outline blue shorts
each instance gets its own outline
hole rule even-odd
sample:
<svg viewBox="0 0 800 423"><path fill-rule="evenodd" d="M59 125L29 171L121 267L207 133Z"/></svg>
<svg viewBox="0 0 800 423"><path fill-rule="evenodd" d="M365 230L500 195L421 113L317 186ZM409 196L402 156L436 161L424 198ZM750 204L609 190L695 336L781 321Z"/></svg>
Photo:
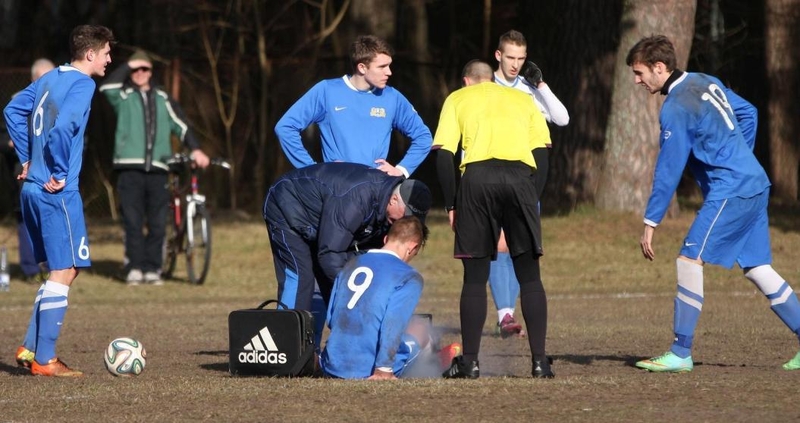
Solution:
<svg viewBox="0 0 800 423"><path fill-rule="evenodd" d="M89 244L84 217L82 200L78 191L70 191L54 193L48 193L36 184L26 182L21 192L21 209L25 225L29 232L36 261L40 263L47 261L50 270L61 270L71 268L89 267L91 264L89 250Z"/></svg>
<svg viewBox="0 0 800 423"><path fill-rule="evenodd" d="M684 241L680 254L693 259L730 268L736 263L743 269L772 263L769 228L767 209L769 197L769 188L752 198L735 197L723 200L704 202L695 219Z"/></svg>

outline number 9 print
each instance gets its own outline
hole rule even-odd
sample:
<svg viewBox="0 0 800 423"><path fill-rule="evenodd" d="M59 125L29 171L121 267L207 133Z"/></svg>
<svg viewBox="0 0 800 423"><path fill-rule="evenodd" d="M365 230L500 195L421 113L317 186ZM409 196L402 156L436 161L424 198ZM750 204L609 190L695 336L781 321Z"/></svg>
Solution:
<svg viewBox="0 0 800 423"><path fill-rule="evenodd" d="M374 276L372 269L365 267L359 267L352 272L350 277L348 280L347 285L350 290L354 292L353 296L347 304L347 309L353 309L360 298L370 286ZM364 281L360 284L356 284L356 280L359 275L364 275Z"/></svg>

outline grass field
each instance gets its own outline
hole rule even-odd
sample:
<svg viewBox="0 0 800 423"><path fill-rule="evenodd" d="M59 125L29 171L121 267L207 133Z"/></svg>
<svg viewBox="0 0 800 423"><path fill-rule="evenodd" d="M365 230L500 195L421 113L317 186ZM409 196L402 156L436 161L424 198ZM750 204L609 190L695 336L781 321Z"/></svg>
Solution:
<svg viewBox="0 0 800 423"><path fill-rule="evenodd" d="M87 374L77 381L33 377L15 366L13 354L23 336L37 287L13 278L10 292L0 293L0 422L89 421L220 421L532 421L651 421L787 422L800 420L800 372L784 372L779 366L798 351L798 341L769 310L769 304L737 270L706 267L705 304L694 345L695 371L684 375L650 374L632 367L636 360L665 352L671 341L672 304L675 290L674 259L692 217L690 213L667 221L655 232L656 261L644 261L637 245L643 227L639 215L602 213L587 208L565 216L544 218L545 254L542 260L543 278L549 297L548 353L554 357L555 380L531 380L528 341L493 337L494 307L490 303L481 352L481 378L475 381L422 379L383 382L310 379L234 378L227 373L228 313L274 297L276 288L266 232L261 221L215 216L213 266L205 286L192 286L181 280L167 282L163 287L128 287L121 281L121 228L113 223L90 222L93 268L81 274L69 295L70 306L58 347L59 357ZM427 281L418 311L431 313L445 343L459 341L458 304L461 281L461 263L452 259L452 235L441 213L428 218L433 232L426 248L414 262ZM774 266L796 289L800 286L800 222L796 206L772 210ZM118 336L134 336L148 348L147 367L141 377L125 379L112 377L103 367L102 352L109 341ZM10 247L11 261L16 262L14 227L7 221L0 229L0 241Z"/></svg>

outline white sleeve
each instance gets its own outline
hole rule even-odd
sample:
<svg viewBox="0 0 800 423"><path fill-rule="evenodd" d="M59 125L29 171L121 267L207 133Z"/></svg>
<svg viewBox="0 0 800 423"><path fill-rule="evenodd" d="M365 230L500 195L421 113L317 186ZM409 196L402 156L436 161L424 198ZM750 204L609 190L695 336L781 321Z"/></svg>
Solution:
<svg viewBox="0 0 800 423"><path fill-rule="evenodd" d="M566 126L569 122L569 115L566 108L551 90L547 84L543 84L541 88L532 88L534 99L548 122L550 122L558 126Z"/></svg>

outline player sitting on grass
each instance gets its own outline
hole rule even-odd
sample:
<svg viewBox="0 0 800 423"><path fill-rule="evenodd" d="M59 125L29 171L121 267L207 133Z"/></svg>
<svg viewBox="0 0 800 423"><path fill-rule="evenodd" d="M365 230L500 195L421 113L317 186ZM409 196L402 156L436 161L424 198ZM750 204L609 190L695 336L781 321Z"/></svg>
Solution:
<svg viewBox="0 0 800 423"><path fill-rule="evenodd" d="M418 362L422 362L432 346L429 324L421 319L411 319L422 292L424 278L408 264L417 254L427 239L427 229L416 217L408 216L394 222L384 240L384 248L371 250L350 260L341 271L335 281L329 306L327 319L330 332L326 345L320 356L320 366L324 374L329 377L353 379L396 379ZM454 356L460 353L460 345L451 345L442 350L442 363L449 364Z"/></svg>

